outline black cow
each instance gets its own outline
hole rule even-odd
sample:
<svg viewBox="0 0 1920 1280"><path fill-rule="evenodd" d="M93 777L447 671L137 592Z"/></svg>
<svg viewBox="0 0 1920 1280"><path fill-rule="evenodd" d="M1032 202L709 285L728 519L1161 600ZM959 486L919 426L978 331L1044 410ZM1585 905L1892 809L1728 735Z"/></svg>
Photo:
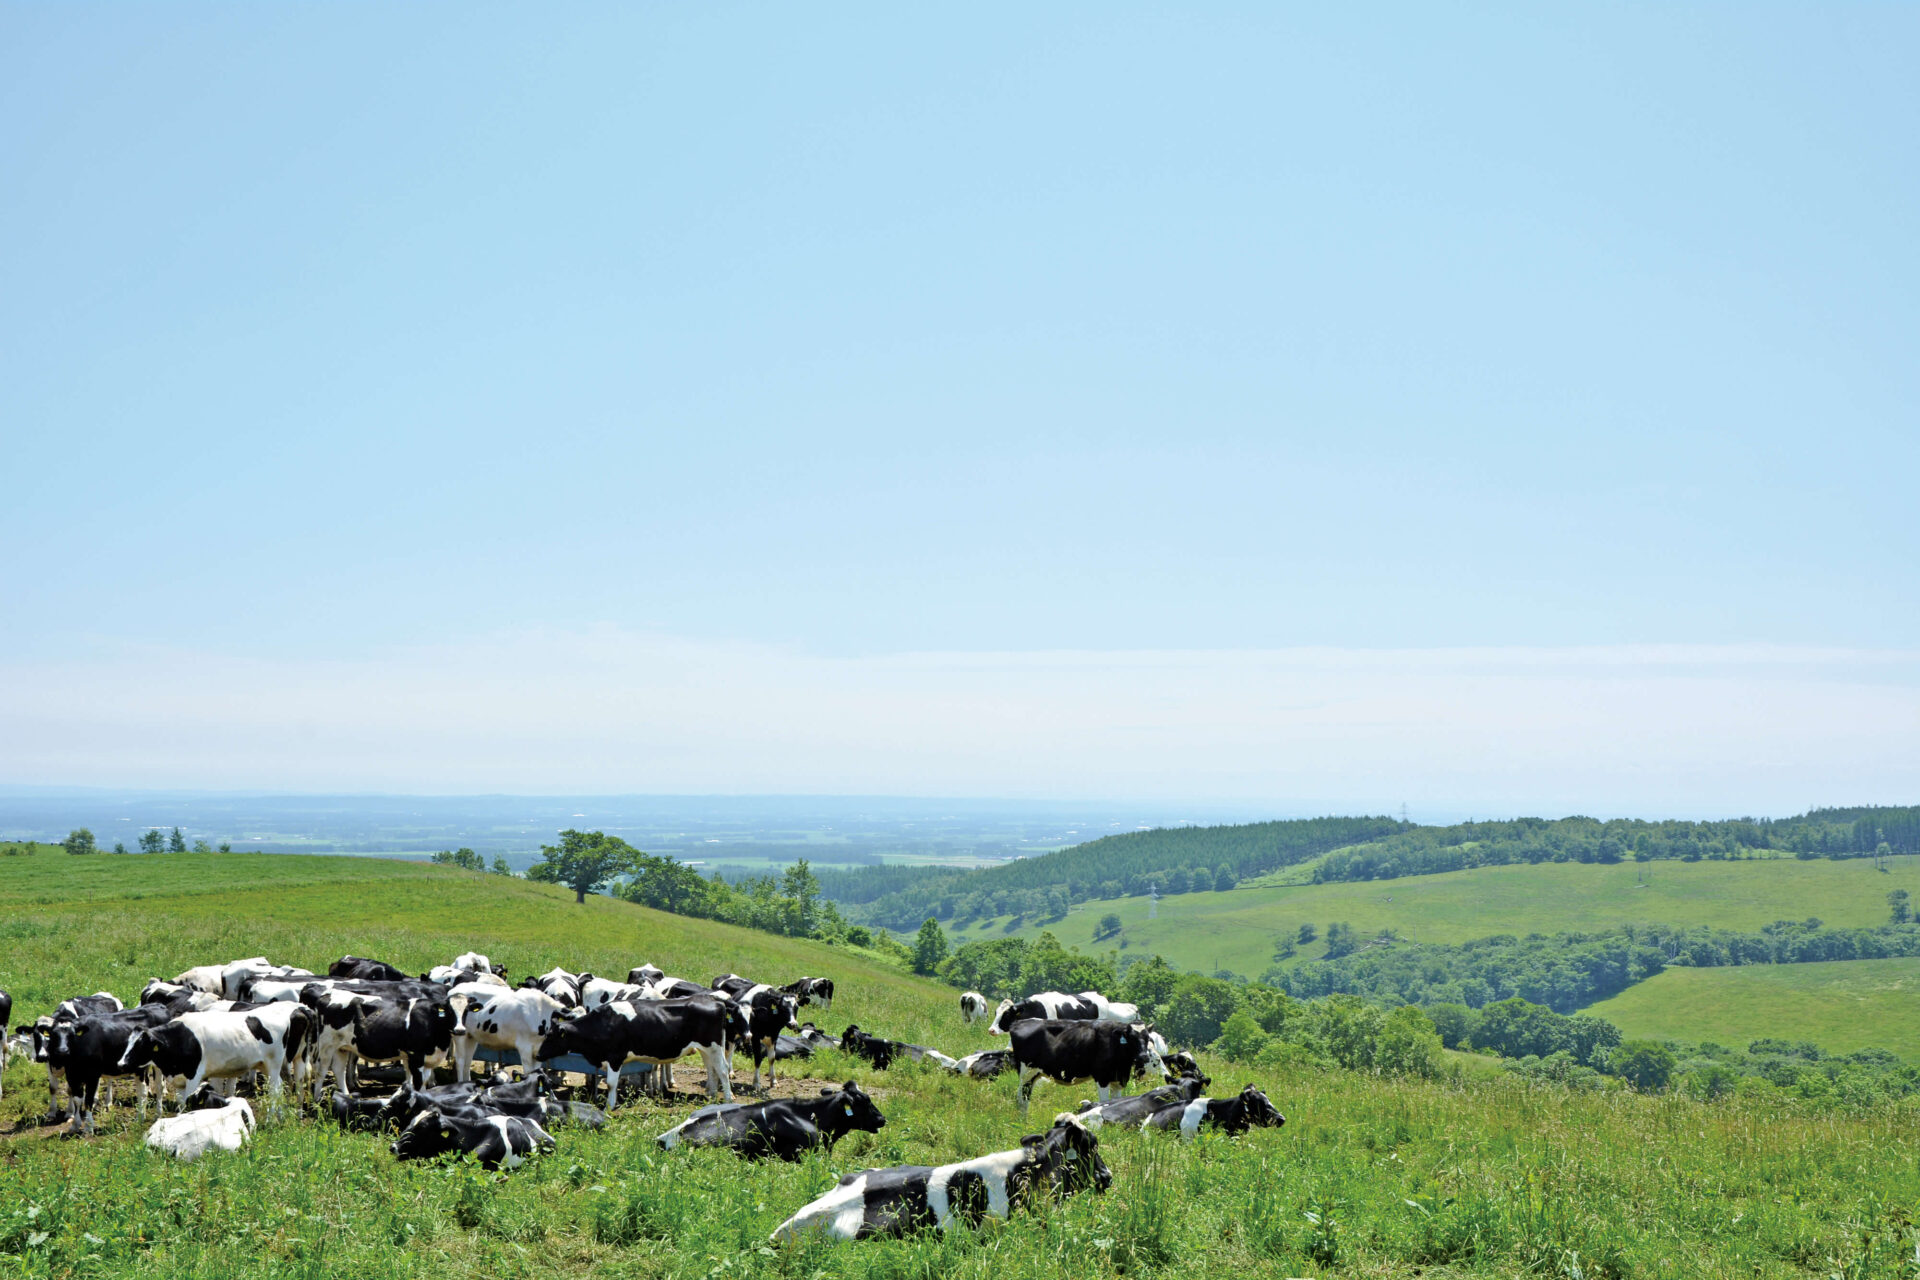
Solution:
<svg viewBox="0 0 1920 1280"><path fill-rule="evenodd" d="M1201 1079L1186 1077L1148 1091L1138 1096L1115 1098L1106 1102L1084 1101L1076 1111L1090 1128L1098 1129L1104 1125L1132 1128L1138 1128L1157 1112L1168 1107L1182 1107L1202 1095L1205 1085Z"/></svg>
<svg viewBox="0 0 1920 1280"><path fill-rule="evenodd" d="M555 1025L534 1053L540 1063L574 1053L604 1071L608 1087L608 1109L617 1105L621 1066L634 1061L668 1067L691 1050L699 1053L706 1068L709 1097L717 1092L729 1101L733 1100L727 1058L728 1002L709 996L703 998L611 1003Z"/></svg>
<svg viewBox="0 0 1920 1280"><path fill-rule="evenodd" d="M103 1077L133 1074L119 1065L131 1040L144 1031L170 1022L172 1015L165 1005L149 1004L126 1010L72 1020L56 1017L46 1040L47 1066L62 1072L69 1093L72 1116L70 1131L76 1134L91 1131L99 1083Z"/></svg>
<svg viewBox="0 0 1920 1280"><path fill-rule="evenodd" d="M1100 1102L1108 1101L1111 1089L1123 1087L1136 1074L1152 1073L1164 1078L1167 1070L1149 1041L1153 1029L1141 1023L1028 1019L1015 1022L1011 1028L1011 1049L1015 1066L1021 1071L1018 1100L1023 1115L1027 1111L1032 1088L1043 1075L1065 1085L1090 1080L1098 1086Z"/></svg>
<svg viewBox="0 0 1920 1280"><path fill-rule="evenodd" d="M555 1141L535 1119L478 1112L429 1108L414 1117L389 1149L401 1160L428 1158L455 1150L475 1158L484 1167L491 1170L516 1167L536 1151L553 1149Z"/></svg>
<svg viewBox="0 0 1920 1280"><path fill-rule="evenodd" d="M446 1057L450 1053L454 1016L449 1006L414 997L403 1004L383 1002L375 1007L359 1000L350 1007L353 1052L360 1061L377 1063L404 1060L410 1077L424 1084L427 1080L427 1059L434 1056Z"/></svg>
<svg viewBox="0 0 1920 1280"><path fill-rule="evenodd" d="M796 1035L781 1034L776 1038L771 1055L778 1061L803 1060L810 1058L814 1051L814 1046Z"/></svg>
<svg viewBox="0 0 1920 1280"><path fill-rule="evenodd" d="M41 1124L52 1124L68 1118L68 1089L64 1070L49 1061L48 1053L51 1034L56 1022L76 1023L83 1018L101 1016L122 1011L122 1002L111 993L102 991L88 996L73 997L58 1003L53 1013L36 1019L27 1032L30 1060L47 1067L50 1108L41 1119Z"/></svg>
<svg viewBox="0 0 1920 1280"><path fill-rule="evenodd" d="M831 979L803 977L779 989L796 996L801 1007L816 1006L824 1013L830 1011L834 995L834 984Z"/></svg>
<svg viewBox="0 0 1920 1280"><path fill-rule="evenodd" d="M819 1099L779 1099L756 1103L702 1108L684 1122L660 1135L657 1143L668 1150L677 1146L726 1146L745 1158L758 1159L771 1155L796 1162L809 1150L823 1147L829 1150L849 1131L877 1132L886 1121L869 1096L851 1080L838 1089L822 1089Z"/></svg>
<svg viewBox="0 0 1920 1280"><path fill-rule="evenodd" d="M865 1060L878 1069L888 1069L896 1056L905 1056L907 1046L902 1043L870 1035L854 1025L849 1025L840 1039L839 1047L845 1052Z"/></svg>
<svg viewBox="0 0 1920 1280"><path fill-rule="evenodd" d="M511 1084L487 1085L476 1080L418 1089L404 1083L394 1094L376 1101L380 1104L374 1113L376 1129L404 1129L415 1116L428 1109L476 1110L542 1120L559 1119L566 1110L551 1098L544 1076L537 1073Z"/></svg>
<svg viewBox="0 0 1920 1280"><path fill-rule="evenodd" d="M403 981L413 976L387 962L350 955L345 955L331 964L327 972L327 977L376 981Z"/></svg>
<svg viewBox="0 0 1920 1280"><path fill-rule="evenodd" d="M1281 1127L1286 1123L1284 1117L1261 1090L1249 1083L1237 1097L1222 1099L1199 1096L1184 1104L1176 1103L1161 1108L1147 1118L1142 1127L1156 1130L1177 1129L1185 1140L1192 1140L1202 1126L1211 1126L1230 1134L1240 1134L1252 1127Z"/></svg>
<svg viewBox="0 0 1920 1280"><path fill-rule="evenodd" d="M939 1167L912 1166L867 1170L850 1175L777 1227L770 1238L782 1244L817 1236L837 1242L942 1228L957 1220L976 1226L989 1215L1004 1219L1045 1192L1057 1199L1087 1186L1103 1192L1113 1179L1099 1153L1097 1138L1072 1115L1062 1114L1048 1133L1022 1138L1020 1148Z"/></svg>

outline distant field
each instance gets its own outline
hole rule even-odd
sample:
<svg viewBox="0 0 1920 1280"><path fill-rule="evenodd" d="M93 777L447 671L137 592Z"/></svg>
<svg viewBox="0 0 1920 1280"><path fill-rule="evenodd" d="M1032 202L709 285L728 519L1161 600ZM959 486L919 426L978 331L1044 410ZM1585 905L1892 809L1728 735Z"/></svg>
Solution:
<svg viewBox="0 0 1920 1280"><path fill-rule="evenodd" d="M1789 965L1669 970L1589 1009L1619 1025L1627 1036L1716 1042L1740 1049L1762 1036L1814 1041L1832 1052L1882 1047L1920 1063L1920 957Z"/></svg>
<svg viewBox="0 0 1920 1280"><path fill-rule="evenodd" d="M1270 965L1276 937L1293 934L1302 923L1347 922L1366 935L1388 927L1417 942L1460 942L1499 933L1593 931L1630 923L1683 923L1752 930L1778 919L1818 917L1830 925L1863 926L1887 921L1886 893L1904 887L1920 899L1920 857L1893 858L1891 873L1876 872L1869 861L1764 860L1595 864L1566 863L1495 867L1386 881L1249 888L1163 897L1152 921L1144 897L1076 905L1065 919L1041 926L1028 921L1016 933L1027 937L1049 928L1066 944L1099 951L1119 946L1162 955L1179 968L1211 970L1222 967L1256 978ZM1093 942L1095 924L1107 913L1118 914L1124 926L1119 938ZM956 933L957 941L1004 936L1006 921L993 921ZM1300 950L1300 959L1318 958L1325 946L1320 941Z"/></svg>

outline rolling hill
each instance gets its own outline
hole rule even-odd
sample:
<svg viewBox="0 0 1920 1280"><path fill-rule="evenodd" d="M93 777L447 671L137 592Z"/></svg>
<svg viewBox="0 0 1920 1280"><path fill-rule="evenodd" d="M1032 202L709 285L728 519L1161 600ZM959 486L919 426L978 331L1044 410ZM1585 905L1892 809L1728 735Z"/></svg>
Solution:
<svg viewBox="0 0 1920 1280"><path fill-rule="evenodd" d="M870 1166L954 1161L1008 1148L1085 1090L1043 1086L1031 1123L1016 1113L1011 1079L979 1084L913 1064L883 1072L830 1052L787 1088L856 1078L878 1098L889 1124L795 1165L749 1165L722 1151L660 1152L653 1136L685 1116L694 1100L628 1102L602 1131L558 1130L559 1149L502 1179L456 1163L398 1164L380 1135L351 1133L270 1104L248 1149L181 1166L141 1146L142 1118L125 1105L103 1114L98 1138L58 1143L30 1122L46 1099L40 1068L15 1062L0 1109L0 1270L25 1276L258 1277L778 1277L935 1276L957 1280L1033 1280L1069 1269L1090 1277L1343 1274L1501 1276L1524 1273L1794 1277L1869 1261L1880 1234L1906 1241L1886 1209L1920 1200L1920 1138L1882 1112L1818 1111L1541 1089L1502 1075L1426 1082L1282 1063L1242 1068L1203 1054L1219 1094L1258 1082L1289 1115L1287 1128L1184 1145L1166 1135L1100 1134L1114 1186L983 1231L783 1252L766 1246L769 1229L844 1173ZM603 897L576 906L566 889L434 866L291 856L0 857L0 982L28 1018L58 997L104 986L130 997L147 976L254 952L317 966L348 950L418 967L476 947L519 973L561 963L617 973L644 958L695 978L731 969L764 976L833 975L841 988L832 1019L959 1052L995 1041L958 1021L952 989L909 976L874 955L667 915Z"/></svg>

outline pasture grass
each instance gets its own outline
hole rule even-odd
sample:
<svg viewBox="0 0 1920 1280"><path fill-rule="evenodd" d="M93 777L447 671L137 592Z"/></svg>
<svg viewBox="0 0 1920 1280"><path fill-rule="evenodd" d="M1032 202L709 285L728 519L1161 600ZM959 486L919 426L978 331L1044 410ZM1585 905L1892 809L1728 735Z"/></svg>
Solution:
<svg viewBox="0 0 1920 1280"><path fill-rule="evenodd" d="M1903 887L1920 899L1920 855L1890 858L1890 872L1876 871L1870 860L1802 861L1794 859L1600 864L1552 863L1483 868L1390 880L1316 885L1262 885L1162 897L1156 919L1147 919L1148 899L1093 900L1074 906L1065 918L1051 922L988 920L954 932L958 942L1004 936L1033 937L1049 929L1066 945L1097 952L1118 947L1163 956L1177 968L1207 971L1224 968L1256 978L1272 965L1276 941L1313 922L1323 938L1299 949L1296 961L1322 957L1326 924L1343 920L1367 937L1389 928L1412 942L1459 943L1498 934L1595 932L1642 923L1704 925L1752 932L1775 920L1820 917L1828 926L1868 926L1888 923L1887 892ZM1123 932L1097 942L1092 937L1101 917L1119 915Z"/></svg>
<svg viewBox="0 0 1920 1280"><path fill-rule="evenodd" d="M1082 1089L1041 1085L1030 1124L1018 1118L1011 1079L981 1085L913 1064L882 1073L829 1053L807 1067L818 1081L857 1079L877 1093L890 1124L797 1165L748 1164L722 1152L659 1152L652 1139L695 1104L630 1104L600 1133L561 1129L558 1151L502 1178L456 1162L399 1165L376 1136L345 1133L288 1109L268 1115L249 1149L180 1166L141 1147L142 1120L124 1106L103 1118L100 1138L69 1143L32 1128L0 1143L0 1275L220 1277L797 1277L924 1277L928 1280L1221 1275L1743 1277L1910 1275L1920 1183L1920 1138L1906 1106L1847 1113L1742 1098L1711 1105L1613 1092L1578 1094L1503 1077L1404 1082L1341 1072L1245 1071L1208 1058L1219 1094L1257 1080L1290 1117L1286 1129L1183 1145L1165 1135L1103 1134L1116 1185L1004 1225L898 1241L775 1250L766 1233L840 1174L874 1164L948 1162L1007 1147L1080 1098ZM520 973L562 962L616 973L644 959L696 979L731 969L776 979L825 973L842 988L831 1017L959 1053L992 1041L959 1023L953 992L856 953L667 916L601 898L578 907L564 890L440 868L302 857L120 858L105 876L68 858L0 860L0 980L29 1015L59 996L106 986L128 997L147 976L256 952L317 967L346 950L421 967L473 946ZM43 1077L30 1064L9 1071L0 1125L9 1128L45 1104Z"/></svg>
<svg viewBox="0 0 1920 1280"><path fill-rule="evenodd" d="M1805 964L1670 969L1588 1009L1618 1025L1626 1036L1720 1043L1737 1049L1762 1036L1814 1042L1832 1053L1874 1048L1888 1049L1912 1062L1920 1057L1920 957Z"/></svg>

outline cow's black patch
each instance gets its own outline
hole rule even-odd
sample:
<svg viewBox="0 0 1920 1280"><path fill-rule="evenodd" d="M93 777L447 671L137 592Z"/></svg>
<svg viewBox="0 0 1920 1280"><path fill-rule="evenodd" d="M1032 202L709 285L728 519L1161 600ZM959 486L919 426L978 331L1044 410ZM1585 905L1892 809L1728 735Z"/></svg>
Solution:
<svg viewBox="0 0 1920 1280"><path fill-rule="evenodd" d="M902 1234L929 1229L936 1225L927 1197L928 1183L933 1170L925 1166L905 1166L866 1171L863 1221L857 1233L858 1238L888 1234Z"/></svg>
<svg viewBox="0 0 1920 1280"><path fill-rule="evenodd" d="M952 1177L948 1184L950 1213L973 1226L978 1226L987 1215L989 1206L989 1191L984 1177L974 1170L963 1170Z"/></svg>
<svg viewBox="0 0 1920 1280"><path fill-rule="evenodd" d="M264 1044L272 1044L272 1034L259 1018L249 1015L246 1019L246 1026L254 1037Z"/></svg>

